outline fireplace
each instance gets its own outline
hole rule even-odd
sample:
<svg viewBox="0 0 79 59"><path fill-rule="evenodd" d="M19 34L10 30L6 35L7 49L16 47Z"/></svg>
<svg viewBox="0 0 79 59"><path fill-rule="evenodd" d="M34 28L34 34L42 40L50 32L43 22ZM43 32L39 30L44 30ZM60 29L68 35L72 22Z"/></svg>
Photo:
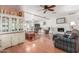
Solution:
<svg viewBox="0 0 79 59"><path fill-rule="evenodd" d="M57 28L57 31L60 32L64 32L64 28Z"/></svg>

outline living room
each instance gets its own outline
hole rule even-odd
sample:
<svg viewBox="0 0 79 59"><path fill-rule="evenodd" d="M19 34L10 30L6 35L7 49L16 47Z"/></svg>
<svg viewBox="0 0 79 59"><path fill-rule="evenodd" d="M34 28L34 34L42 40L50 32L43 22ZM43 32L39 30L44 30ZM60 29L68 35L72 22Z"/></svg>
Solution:
<svg viewBox="0 0 79 59"><path fill-rule="evenodd" d="M0 35L1 35L0 42L0 52L3 53L65 53L69 52L70 54L70 52L75 53L73 52L77 53L79 52L79 48L78 46L79 42L78 38L79 30L78 32L79 28L79 15L78 17L79 13L79 5L6 5L8 6L3 5L5 6L0 6L1 18L0 25L1 29L0 30L1 34ZM11 20L12 18L12 22ZM9 25L6 25L7 24Z"/></svg>
<svg viewBox="0 0 79 59"><path fill-rule="evenodd" d="M49 9L54 9L54 11L53 12L48 10L46 13L44 10L42 12L41 7L44 7L42 6L38 7L40 6L34 6L36 5L32 6L28 6L26 7L30 7L26 9L31 10L31 12L27 12L30 16L31 14L31 17L26 14L27 16L26 23L28 20L30 23L30 20L34 22L31 23L36 24L34 23L40 24L40 26L42 29L47 28L51 27L50 28L50 29L49 33L51 37L55 37L53 36L55 35L57 40L57 38L61 39L61 38L63 39L64 39L63 36L63 35L69 36L65 38L66 40L67 39L71 41L65 41L63 40L64 42L61 41L61 40L57 41L55 40L55 44L57 48L61 48L60 49L65 51L68 52L78 52L79 48L77 46L76 43L77 44L78 44L78 40L77 39L77 43L74 40L72 40L70 39L75 39L73 37L75 37L73 36L77 34L78 36L78 31L77 32L76 34L75 30L78 30L79 30L79 26L78 21L79 23L79 19L78 14L79 16L78 8L79 10L78 5L55 5L57 6ZM53 51L56 52L58 51L59 53L60 51L57 50L57 51ZM32 18L29 20L28 19L28 18ZM62 36L62 37L61 37L60 38L60 34ZM74 41L76 44L73 43ZM74 33L73 35L71 34ZM56 38L52 38L54 39ZM69 42L69 44L67 43Z"/></svg>

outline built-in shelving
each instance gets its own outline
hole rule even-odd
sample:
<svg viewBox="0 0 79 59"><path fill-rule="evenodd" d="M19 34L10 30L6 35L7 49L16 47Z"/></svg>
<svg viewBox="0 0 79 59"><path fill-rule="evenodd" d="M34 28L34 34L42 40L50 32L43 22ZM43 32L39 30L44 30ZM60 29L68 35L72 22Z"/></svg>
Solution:
<svg viewBox="0 0 79 59"><path fill-rule="evenodd" d="M20 43L23 43L25 40L25 33L23 29L23 21L24 21L23 17L23 13L20 11L15 10L17 9L5 8L7 7L3 8L5 7L0 7L0 51L6 48L16 45Z"/></svg>
<svg viewBox="0 0 79 59"><path fill-rule="evenodd" d="M23 31L23 17L22 17L11 15L0 14L0 33L4 33L8 32L6 33L11 32L16 32Z"/></svg>

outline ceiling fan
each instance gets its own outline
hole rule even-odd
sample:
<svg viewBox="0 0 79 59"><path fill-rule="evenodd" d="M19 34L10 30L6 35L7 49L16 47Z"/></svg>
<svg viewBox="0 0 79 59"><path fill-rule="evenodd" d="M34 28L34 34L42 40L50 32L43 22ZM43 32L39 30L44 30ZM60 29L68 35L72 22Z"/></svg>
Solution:
<svg viewBox="0 0 79 59"><path fill-rule="evenodd" d="M57 6L55 5L39 5L44 8L41 10L44 10L43 14L44 13L46 13L48 11L54 11L54 8Z"/></svg>

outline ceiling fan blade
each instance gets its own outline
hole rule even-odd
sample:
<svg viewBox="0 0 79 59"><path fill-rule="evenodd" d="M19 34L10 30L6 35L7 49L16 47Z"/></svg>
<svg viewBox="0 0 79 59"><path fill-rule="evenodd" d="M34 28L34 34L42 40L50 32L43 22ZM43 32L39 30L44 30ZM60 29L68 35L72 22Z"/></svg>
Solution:
<svg viewBox="0 0 79 59"><path fill-rule="evenodd" d="M52 6L48 6L48 8L52 8L57 6L55 5L50 5Z"/></svg>
<svg viewBox="0 0 79 59"><path fill-rule="evenodd" d="M49 11L54 11L54 9L52 9L48 8Z"/></svg>
<svg viewBox="0 0 79 59"><path fill-rule="evenodd" d="M46 13L48 11L46 10L42 13Z"/></svg>

